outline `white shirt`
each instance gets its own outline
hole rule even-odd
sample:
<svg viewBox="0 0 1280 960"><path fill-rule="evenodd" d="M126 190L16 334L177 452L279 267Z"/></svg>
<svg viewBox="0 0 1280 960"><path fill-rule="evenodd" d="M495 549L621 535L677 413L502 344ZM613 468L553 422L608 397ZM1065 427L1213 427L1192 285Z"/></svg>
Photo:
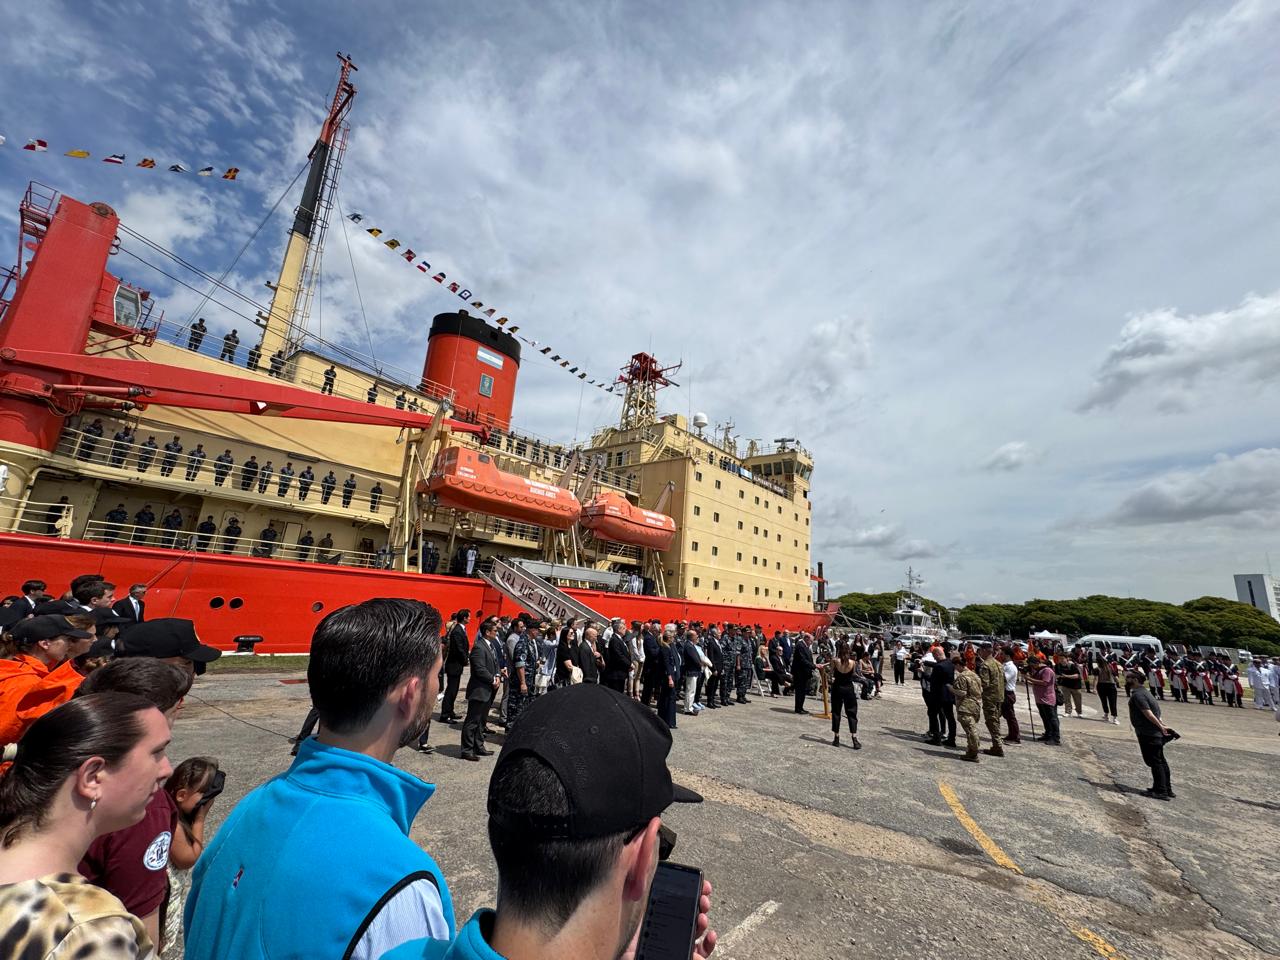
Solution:
<svg viewBox="0 0 1280 960"><path fill-rule="evenodd" d="M1005 688L1006 692L1012 692L1016 690L1018 671L1016 664L1012 661L1008 661L1003 665L1003 669L1005 680Z"/></svg>
<svg viewBox="0 0 1280 960"><path fill-rule="evenodd" d="M439 892L432 881L423 879L409 884L397 893L378 911L361 937L351 955L352 960L375 960L387 952L408 941L427 937L438 940L450 940L454 936L444 916Z"/></svg>
<svg viewBox="0 0 1280 960"><path fill-rule="evenodd" d="M905 647L899 647L894 652L895 659L901 661L906 659L907 655L907 651Z"/></svg>

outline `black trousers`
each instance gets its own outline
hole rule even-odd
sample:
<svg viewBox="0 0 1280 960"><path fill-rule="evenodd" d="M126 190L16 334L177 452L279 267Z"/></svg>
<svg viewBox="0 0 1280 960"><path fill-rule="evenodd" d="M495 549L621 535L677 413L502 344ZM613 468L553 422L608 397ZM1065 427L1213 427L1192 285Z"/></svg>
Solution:
<svg viewBox="0 0 1280 960"><path fill-rule="evenodd" d="M1097 686L1097 693L1101 703L1104 714L1114 717L1118 716L1117 711L1117 686L1113 683L1099 683Z"/></svg>
<svg viewBox="0 0 1280 960"><path fill-rule="evenodd" d="M906 663L905 659L901 660L895 658L893 664L894 680L895 684L905 684L905 669Z"/></svg>
<svg viewBox="0 0 1280 960"><path fill-rule="evenodd" d="M659 679L665 681L660 663L656 662L660 659L660 654L647 657L644 663L642 674L641 699L646 706L652 703L655 695L659 689Z"/></svg>
<svg viewBox="0 0 1280 960"><path fill-rule="evenodd" d="M663 675L661 684L657 689L657 708L658 716L672 729L676 729L676 692L674 688L667 685L667 678Z"/></svg>
<svg viewBox="0 0 1280 960"><path fill-rule="evenodd" d="M1140 738L1139 743L1144 763L1151 768L1153 779L1153 792L1163 794L1172 793L1170 770L1163 753L1164 747L1163 740L1155 740Z"/></svg>
<svg viewBox="0 0 1280 960"><path fill-rule="evenodd" d="M1060 744L1060 733L1059 720L1055 706L1037 703L1037 708L1045 728L1044 739Z"/></svg>
<svg viewBox="0 0 1280 960"><path fill-rule="evenodd" d="M606 674L602 679L603 685L620 693L625 693L626 675L616 676Z"/></svg>
<svg viewBox="0 0 1280 960"><path fill-rule="evenodd" d="M803 673L793 675L794 690L795 698L795 710L798 712L803 709L808 690L809 676Z"/></svg>
<svg viewBox="0 0 1280 960"><path fill-rule="evenodd" d="M713 672L707 680L705 685L706 703L708 707L714 707L718 705L717 697L720 689L721 674Z"/></svg>
<svg viewBox="0 0 1280 960"><path fill-rule="evenodd" d="M933 701L928 703L930 726L930 737L935 740L942 740L954 743L956 735L957 726L954 710L954 704L940 701Z"/></svg>
<svg viewBox="0 0 1280 960"><path fill-rule="evenodd" d="M446 687L440 715L442 720L446 720L456 718L455 706L460 684L461 672L460 668L457 672L451 672L446 669Z"/></svg>
<svg viewBox="0 0 1280 960"><path fill-rule="evenodd" d="M466 712L461 735L461 747L463 753L476 754L484 747L484 722L492 702L492 695L486 699L468 699Z"/></svg>
<svg viewBox="0 0 1280 960"><path fill-rule="evenodd" d="M858 699L856 688L852 686L832 687L831 693L832 730L834 734L838 735L840 731L841 715L842 709L846 716L850 733L856 736L858 727Z"/></svg>

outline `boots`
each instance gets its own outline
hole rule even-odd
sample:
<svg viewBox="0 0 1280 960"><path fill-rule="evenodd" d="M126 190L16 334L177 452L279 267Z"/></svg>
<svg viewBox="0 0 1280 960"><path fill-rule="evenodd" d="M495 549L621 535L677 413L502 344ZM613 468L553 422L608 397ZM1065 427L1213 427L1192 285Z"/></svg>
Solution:
<svg viewBox="0 0 1280 960"><path fill-rule="evenodd" d="M993 746L981 752L994 757L1002 757L1005 755L1002 747L998 742L993 744Z"/></svg>
<svg viewBox="0 0 1280 960"><path fill-rule="evenodd" d="M835 734L832 741L831 745L836 747L840 746L840 739L839 734Z"/></svg>
<svg viewBox="0 0 1280 960"><path fill-rule="evenodd" d="M979 762L978 752L977 752L976 746L970 748L968 752L961 756L962 760L975 763Z"/></svg>

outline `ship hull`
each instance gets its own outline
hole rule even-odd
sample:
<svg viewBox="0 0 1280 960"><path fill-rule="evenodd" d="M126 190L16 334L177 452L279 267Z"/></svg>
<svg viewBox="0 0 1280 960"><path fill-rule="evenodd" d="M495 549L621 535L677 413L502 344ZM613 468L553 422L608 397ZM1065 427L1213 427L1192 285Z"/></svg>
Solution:
<svg viewBox="0 0 1280 960"><path fill-rule="evenodd" d="M261 637L253 649L261 653L306 653L316 624L333 609L375 597L410 597L430 603L446 618L456 610L514 616L523 609L477 578L381 571L278 559L253 558L17 534L0 534L0 566L13 586L30 577L44 579L55 596L78 574L99 573L115 584L121 597L132 583L148 583L147 617L179 617L194 620L200 639L223 650L235 649L239 637ZM639 620L727 622L759 627L769 636L774 630L815 631L830 624L835 612L790 611L597 591L569 589L566 593L604 616Z"/></svg>

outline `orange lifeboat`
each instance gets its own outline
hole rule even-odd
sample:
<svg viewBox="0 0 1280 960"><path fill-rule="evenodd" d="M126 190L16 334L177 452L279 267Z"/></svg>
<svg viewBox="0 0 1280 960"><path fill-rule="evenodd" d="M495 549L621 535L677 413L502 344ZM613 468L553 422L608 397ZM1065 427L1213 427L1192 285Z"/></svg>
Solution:
<svg viewBox="0 0 1280 960"><path fill-rule="evenodd" d="M579 519L581 507L572 491L500 470L489 454L463 447L450 447L438 452L425 488L435 496L440 505L556 529L569 529Z"/></svg>
<svg viewBox="0 0 1280 960"><path fill-rule="evenodd" d="M624 496L614 492L603 492L582 507L582 526L603 539L664 552L670 547L676 532L676 522L669 516L632 505Z"/></svg>

